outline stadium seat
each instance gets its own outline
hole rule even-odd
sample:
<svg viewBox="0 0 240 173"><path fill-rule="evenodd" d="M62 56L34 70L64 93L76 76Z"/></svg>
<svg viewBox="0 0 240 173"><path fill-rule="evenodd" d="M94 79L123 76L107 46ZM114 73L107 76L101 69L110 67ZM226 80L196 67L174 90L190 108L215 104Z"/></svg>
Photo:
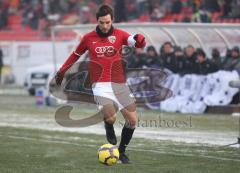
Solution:
<svg viewBox="0 0 240 173"><path fill-rule="evenodd" d="M22 29L22 23L21 25L22 19L23 18L19 15L10 15L8 18L8 24L9 28L13 30L17 30Z"/></svg>
<svg viewBox="0 0 240 173"><path fill-rule="evenodd" d="M219 18L221 15L221 13L217 12L213 13L212 14L212 22L217 22Z"/></svg>

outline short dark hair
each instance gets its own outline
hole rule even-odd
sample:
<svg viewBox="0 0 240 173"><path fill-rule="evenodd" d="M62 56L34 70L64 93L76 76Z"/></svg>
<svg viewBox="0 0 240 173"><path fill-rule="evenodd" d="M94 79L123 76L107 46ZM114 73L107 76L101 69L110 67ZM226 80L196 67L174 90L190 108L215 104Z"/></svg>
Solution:
<svg viewBox="0 0 240 173"><path fill-rule="evenodd" d="M189 46L188 44L186 48L191 48L195 49L195 47L191 44L189 44Z"/></svg>
<svg viewBox="0 0 240 173"><path fill-rule="evenodd" d="M235 46L232 48L232 51L234 51L238 53L240 53L240 51L239 47Z"/></svg>
<svg viewBox="0 0 240 173"><path fill-rule="evenodd" d="M203 49L202 48L198 48L196 51L196 54L201 56L206 57L206 55Z"/></svg>
<svg viewBox="0 0 240 173"><path fill-rule="evenodd" d="M172 43L170 41L166 41L163 45L163 46L168 45L172 47L173 47Z"/></svg>
<svg viewBox="0 0 240 173"><path fill-rule="evenodd" d="M103 4L105 5L101 5L96 13L96 19L98 20L99 17L105 16L109 14L110 14L112 21L113 19L113 10L111 6L107 5Z"/></svg>

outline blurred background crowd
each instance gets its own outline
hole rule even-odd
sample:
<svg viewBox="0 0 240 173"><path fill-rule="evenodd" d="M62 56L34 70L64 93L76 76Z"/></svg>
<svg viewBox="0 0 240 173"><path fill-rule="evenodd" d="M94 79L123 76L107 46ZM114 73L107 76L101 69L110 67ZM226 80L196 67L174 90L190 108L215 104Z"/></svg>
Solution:
<svg viewBox="0 0 240 173"><path fill-rule="evenodd" d="M240 23L240 0L93 0L89 1L85 0L0 0L0 38L3 40L30 40L45 39L50 40L50 30L51 26L61 24L66 25L96 23L95 13L99 5L105 3L112 5L115 11L115 22L125 22L129 23L134 22L181 22L220 23ZM238 70L240 73L240 62L239 49L238 44L233 48L227 50L224 56L221 56L218 49L213 49L211 56L206 57L206 52L189 44L187 47L180 47L166 41L162 46L159 51L153 46L148 46L145 52L137 49L131 56L126 57L129 67L154 67L158 68L165 67L176 73L185 74L207 74L221 69L226 70Z"/></svg>
<svg viewBox="0 0 240 173"><path fill-rule="evenodd" d="M240 74L240 52L239 47L236 46L231 49L227 50L225 55L221 57L219 50L215 48L212 50L211 57L207 57L205 52L200 48L196 48L192 45L188 45L187 47L182 48L178 46L173 46L171 42L165 42L162 46L159 51L153 46L148 46L145 53L142 49L135 49L134 53L130 55L125 57L129 68L166 68L170 70L175 73L182 75L189 74L201 74L203 75L215 72L219 70L224 70L228 71L237 70Z"/></svg>
<svg viewBox="0 0 240 173"><path fill-rule="evenodd" d="M51 25L62 24L69 24L92 23L96 22L95 15L98 5L104 3L111 4L115 10L115 22L194 22L200 22L204 23L217 22L240 23L240 0L166 0L93 0L89 1L85 0L0 0L0 30L15 30L25 28L29 30L42 30L40 31L48 30Z"/></svg>

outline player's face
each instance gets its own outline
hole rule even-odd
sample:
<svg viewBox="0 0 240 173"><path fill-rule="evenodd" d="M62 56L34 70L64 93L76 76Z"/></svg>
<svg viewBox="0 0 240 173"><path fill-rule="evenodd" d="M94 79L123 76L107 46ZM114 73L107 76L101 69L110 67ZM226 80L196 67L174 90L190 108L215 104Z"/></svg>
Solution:
<svg viewBox="0 0 240 173"><path fill-rule="evenodd" d="M103 33L108 33L109 29L110 30L112 23L111 15L109 14L105 16L103 16L98 18L98 25L100 29Z"/></svg>

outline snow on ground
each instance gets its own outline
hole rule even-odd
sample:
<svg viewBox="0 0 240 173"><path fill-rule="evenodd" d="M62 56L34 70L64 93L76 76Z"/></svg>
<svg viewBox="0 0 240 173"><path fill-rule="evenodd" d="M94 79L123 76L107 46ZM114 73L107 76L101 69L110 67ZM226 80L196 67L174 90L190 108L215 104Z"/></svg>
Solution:
<svg viewBox="0 0 240 173"><path fill-rule="evenodd" d="M139 138L151 139L156 140L166 140L179 142L192 143L212 145L217 145L219 146L234 143L237 141L237 132L221 132L195 131L193 130L189 131L178 129L172 130L174 129L152 128L148 128L140 127L135 130L134 137ZM105 135L105 130L102 123L87 127L83 128L69 128L61 126L55 122L54 117L50 118L36 117L31 117L31 115L27 115L23 117L22 115L13 114L9 115L5 114L4 115L0 114L0 126L5 127L19 127L44 130L55 131L75 132L82 133L87 133ZM115 126L115 130L118 137L121 133L121 126Z"/></svg>

